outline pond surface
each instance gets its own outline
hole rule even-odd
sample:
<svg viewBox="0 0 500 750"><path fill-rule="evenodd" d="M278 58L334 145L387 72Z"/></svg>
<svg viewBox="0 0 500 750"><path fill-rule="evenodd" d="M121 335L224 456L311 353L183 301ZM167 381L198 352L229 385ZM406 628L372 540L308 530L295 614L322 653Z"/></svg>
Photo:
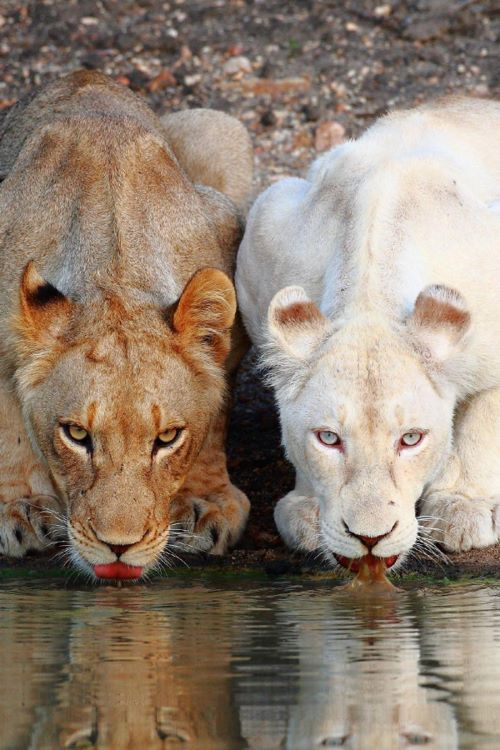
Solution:
<svg viewBox="0 0 500 750"><path fill-rule="evenodd" d="M341 747L371 750L418 747L448 749L498 750L500 746L500 586L419 587L389 595L365 597L348 592L325 581L278 582L236 581L174 577L147 585L120 588L70 589L64 581L0 581L0 750L92 747L137 750L164 748L219 750Z"/></svg>

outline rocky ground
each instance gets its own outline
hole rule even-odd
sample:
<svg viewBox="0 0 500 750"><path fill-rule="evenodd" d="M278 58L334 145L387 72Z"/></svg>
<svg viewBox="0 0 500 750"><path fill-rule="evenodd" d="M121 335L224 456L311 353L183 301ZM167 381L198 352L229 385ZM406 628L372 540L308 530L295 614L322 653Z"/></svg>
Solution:
<svg viewBox="0 0 500 750"><path fill-rule="evenodd" d="M160 0L2 0L0 7L0 110L6 110L22 95L56 76L81 67L101 69L145 97L157 112L208 105L238 116L247 126L254 141L256 161L255 192L286 174L302 174L314 156L347 137L354 137L388 108L407 106L450 92L496 97L500 96L500 0L420 0L380 3L363 0L174 0L165 3ZM293 485L293 472L280 451L279 428L271 394L264 389L254 371L251 354L240 373L229 437L230 469L235 480L251 497L253 508L247 535L227 563L238 566L262 564L285 570L288 557L275 533L272 518L273 503ZM498 570L498 549L453 558L455 569Z"/></svg>

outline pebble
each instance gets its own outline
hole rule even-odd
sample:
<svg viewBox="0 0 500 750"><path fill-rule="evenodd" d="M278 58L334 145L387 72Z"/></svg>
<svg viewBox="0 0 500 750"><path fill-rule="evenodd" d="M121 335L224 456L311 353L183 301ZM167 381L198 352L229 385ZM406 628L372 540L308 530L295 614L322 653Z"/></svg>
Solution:
<svg viewBox="0 0 500 750"><path fill-rule="evenodd" d="M316 151L321 152L325 151L344 142L345 138L345 129L338 121L324 121L319 124L316 129L314 143Z"/></svg>
<svg viewBox="0 0 500 750"><path fill-rule="evenodd" d="M223 70L225 74L231 76L236 75L242 73L248 73L252 71L252 66L250 61L247 57L243 56L236 56L230 58L224 63Z"/></svg>

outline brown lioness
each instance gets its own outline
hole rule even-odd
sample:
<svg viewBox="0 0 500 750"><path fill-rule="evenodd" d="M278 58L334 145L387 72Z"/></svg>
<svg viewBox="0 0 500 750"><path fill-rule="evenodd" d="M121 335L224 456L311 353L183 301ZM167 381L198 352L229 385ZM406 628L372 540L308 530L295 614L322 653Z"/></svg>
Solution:
<svg viewBox="0 0 500 750"><path fill-rule="evenodd" d="M54 83L8 113L0 140L0 319L0 553L20 557L28 550L43 548L57 529L67 536L69 558L97 578L136 578L162 562L162 551L173 536L194 549L221 554L239 538L248 516L249 500L229 481L223 444L227 408L226 381L244 352L242 331L233 325L237 305L231 278L242 225L239 208L249 192L253 167L249 139L242 125L223 113L201 110L170 115L160 121L140 98L98 72L79 71Z"/></svg>

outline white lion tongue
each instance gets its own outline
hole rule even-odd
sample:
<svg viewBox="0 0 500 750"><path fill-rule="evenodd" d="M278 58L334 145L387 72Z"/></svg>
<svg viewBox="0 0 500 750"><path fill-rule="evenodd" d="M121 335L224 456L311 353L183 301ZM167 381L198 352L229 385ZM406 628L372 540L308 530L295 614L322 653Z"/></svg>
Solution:
<svg viewBox="0 0 500 750"><path fill-rule="evenodd" d="M364 588L370 586L377 586L378 588L389 589L395 588L388 580L386 576L386 570L396 562L398 556L393 556L385 559L376 557L370 553L358 559L352 560L338 556L337 559L342 565L356 574L355 578L347 584L350 589Z"/></svg>

